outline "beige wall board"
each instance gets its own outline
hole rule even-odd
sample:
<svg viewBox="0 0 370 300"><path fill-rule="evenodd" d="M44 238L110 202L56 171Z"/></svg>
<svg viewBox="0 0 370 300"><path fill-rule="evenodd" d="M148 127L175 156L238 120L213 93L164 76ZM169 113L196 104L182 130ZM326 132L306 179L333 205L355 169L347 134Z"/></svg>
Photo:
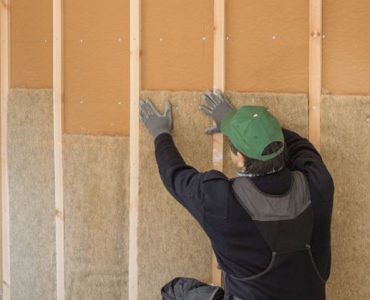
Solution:
<svg viewBox="0 0 370 300"><path fill-rule="evenodd" d="M119 104L119 101L113 103L107 102L92 102L82 103L75 101L77 102L67 102L64 106L64 114L65 118L64 129L66 133L75 132L79 132L91 135L128 135L128 130L129 118L128 114L129 108L127 103Z"/></svg>
<svg viewBox="0 0 370 300"><path fill-rule="evenodd" d="M25 0L19 0L11 2L11 68L11 87L48 88L52 87L52 1L48 0L37 0L33 1Z"/></svg>
<svg viewBox="0 0 370 300"><path fill-rule="evenodd" d="M211 249L209 240L196 222L184 208L173 199L163 186L159 176L154 154L154 145L151 137L147 132L145 128L140 126L140 158L139 207L138 238L138 290L139 294L138 299L161 299L160 290L163 285L174 278L180 276L193 277L206 282L211 282ZM173 135L176 144L187 162L202 171L212 169L212 138L204 135L203 129L211 125L210 121L198 111L201 100L201 93L191 92L143 92L142 95L151 98L159 109L163 110L165 101L170 100L173 105L174 130Z"/></svg>
<svg viewBox="0 0 370 300"><path fill-rule="evenodd" d="M246 92L250 91L267 92L287 92L297 93L308 92L308 0L290 0L286 1L272 0L253 0L249 1L239 0L228 0L226 4L226 34L228 38L226 45L226 89Z"/></svg>
<svg viewBox="0 0 370 300"><path fill-rule="evenodd" d="M335 94L370 94L370 61L369 57L370 47L370 21L370 2L366 0L351 1L339 0L327 0L323 2L323 28L325 37L323 47L323 88L326 93Z"/></svg>
<svg viewBox="0 0 370 300"><path fill-rule="evenodd" d="M164 0L159 2L154 0L142 0L142 85L144 90L204 90L212 88L213 68L213 0L208 0L199 1L197 0Z"/></svg>
<svg viewBox="0 0 370 300"><path fill-rule="evenodd" d="M304 137L308 137L308 100L306 95L302 94L278 94L256 93L244 93L228 92L227 95L232 103L238 108L244 105L260 105L268 107L270 112L272 112L283 126L296 132ZM236 176L236 170L232 163L230 153L230 148L227 141L225 144L225 174L232 178Z"/></svg>
<svg viewBox="0 0 370 300"><path fill-rule="evenodd" d="M65 112L64 117L66 133L82 133L112 135L128 135L129 125L129 1L110 0L106 1L96 1L69 0L64 2L64 54ZM83 107L76 107L83 103Z"/></svg>
<svg viewBox="0 0 370 300"><path fill-rule="evenodd" d="M321 152L335 183L335 196L332 223L332 271L328 286L328 300L365 299L370 299L370 277L369 273L370 265L370 235L370 224L369 220L370 208L369 172L370 168L370 146L369 142L370 130L370 97L338 96L324 96L322 101L321 130Z"/></svg>
<svg viewBox="0 0 370 300"><path fill-rule="evenodd" d="M9 138L8 151L9 163L10 225L10 263L12 299L56 299L55 240L54 205L53 124L52 90L34 90L16 89L11 91L9 102L9 114L8 132Z"/></svg>
<svg viewBox="0 0 370 300"><path fill-rule="evenodd" d="M66 278L66 299L119 299L126 300L128 292L127 282L128 278L128 205L129 161L128 149L129 141L127 137L114 137L74 135L64 135L63 140L64 174L65 242Z"/></svg>

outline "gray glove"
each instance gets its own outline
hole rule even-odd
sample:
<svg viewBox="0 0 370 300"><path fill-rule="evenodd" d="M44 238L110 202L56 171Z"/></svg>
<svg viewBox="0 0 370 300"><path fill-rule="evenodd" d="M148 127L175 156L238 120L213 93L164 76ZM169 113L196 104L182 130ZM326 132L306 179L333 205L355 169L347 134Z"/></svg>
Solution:
<svg viewBox="0 0 370 300"><path fill-rule="evenodd" d="M204 96L207 106L201 106L200 111L212 118L216 123L216 127L207 128L205 131L206 134L212 134L220 132L220 128L222 119L227 115L235 110L235 109L230 102L224 95L220 90L216 90L213 92L211 91L206 93Z"/></svg>
<svg viewBox="0 0 370 300"><path fill-rule="evenodd" d="M161 115L156 109L150 99L146 99L144 100L140 100L140 119L151 135L155 138L162 133L171 133L172 127L172 107L170 102L166 102L165 108L164 115Z"/></svg>

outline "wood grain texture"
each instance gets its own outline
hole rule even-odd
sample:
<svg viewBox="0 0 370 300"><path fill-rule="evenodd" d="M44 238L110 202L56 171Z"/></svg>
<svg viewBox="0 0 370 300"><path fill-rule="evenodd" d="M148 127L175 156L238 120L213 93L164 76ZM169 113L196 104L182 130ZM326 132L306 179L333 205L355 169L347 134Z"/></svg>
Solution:
<svg viewBox="0 0 370 300"><path fill-rule="evenodd" d="M322 0L310 0L309 17L310 34L309 35L309 139L318 150L320 149L320 108L322 88Z"/></svg>
<svg viewBox="0 0 370 300"><path fill-rule="evenodd" d="M1 91L1 120L0 124L1 130L1 138L0 143L1 153L1 206L1 239L2 237L1 246L1 276L2 282L2 299L6 300L10 300L10 240L9 199L8 163L8 100L10 84L10 10L9 12L10 0L2 1L0 17L1 26L0 30L1 40L1 56L0 61L1 69L0 73L1 81L0 87Z"/></svg>
<svg viewBox="0 0 370 300"><path fill-rule="evenodd" d="M138 241L139 205L140 201L139 192L139 179L140 147L139 112L139 103L141 87L141 0L131 0L130 3L130 143L129 147L130 163L130 193L129 216L129 262L128 267L129 271L128 286L129 291L128 300L138 300L139 287L138 268Z"/></svg>
<svg viewBox="0 0 370 300"><path fill-rule="evenodd" d="M213 0L189 0L185 1L179 0L163 0L159 2L154 0L142 0L142 32L143 74L142 81L143 89L148 90L203 90L210 89L212 85L213 33Z"/></svg>
<svg viewBox="0 0 370 300"><path fill-rule="evenodd" d="M308 92L308 41L307 37L308 27L308 0L291 0L287 1L271 0L253 0L249 1L239 0L228 0L226 4L226 34L228 38L226 52L226 88L230 90L248 92Z"/></svg>
<svg viewBox="0 0 370 300"><path fill-rule="evenodd" d="M214 34L213 79L213 88L224 91L225 85L225 17L226 13L225 12L226 5L225 4L225 0L214 0ZM224 139L222 134L213 134L213 148L212 159L214 168L222 173L223 169ZM212 281L214 285L220 286L222 285L221 272L218 267L217 257L213 253L212 260Z"/></svg>
<svg viewBox="0 0 370 300"><path fill-rule="evenodd" d="M98 135L129 135L129 4L129 0L122 1L116 0L100 1L66 0L64 4L64 33L65 44L64 48L65 64L64 76L65 80L65 110L64 117L66 133L78 133Z"/></svg>
<svg viewBox="0 0 370 300"><path fill-rule="evenodd" d="M11 2L11 66L12 70L11 81L11 87L36 88L52 88L53 52L53 47L52 34L53 26L52 15L53 17L52 7L53 1L47 0L38 0L34 1L22 0L17 0Z"/></svg>
<svg viewBox="0 0 370 300"><path fill-rule="evenodd" d="M370 97L350 96L332 96L326 95L322 100L321 130L322 134L322 144L321 153L334 180L335 189L334 206L332 221L332 270L327 289L328 300L365 299L370 298L370 276L369 272L370 266L370 238L369 234L370 228L369 216L370 210L369 172L370 168L370 146L369 142L370 130Z"/></svg>
<svg viewBox="0 0 370 300"><path fill-rule="evenodd" d="M63 20L63 9L62 0L53 0L53 119L54 169L54 190L55 208L54 212L55 228L55 241L56 273L56 300L65 300L65 278L64 243L64 197L63 174L62 140L63 128L63 87L63 53L62 49L64 45L62 40L63 34Z"/></svg>
<svg viewBox="0 0 370 300"><path fill-rule="evenodd" d="M369 21L370 17L370 2L366 0L349 1L341 0L326 0L322 2L324 7L323 16L324 39L323 52L323 71L323 88L326 93L335 94L361 94L363 95L370 94L370 61L369 57L370 47L370 25Z"/></svg>

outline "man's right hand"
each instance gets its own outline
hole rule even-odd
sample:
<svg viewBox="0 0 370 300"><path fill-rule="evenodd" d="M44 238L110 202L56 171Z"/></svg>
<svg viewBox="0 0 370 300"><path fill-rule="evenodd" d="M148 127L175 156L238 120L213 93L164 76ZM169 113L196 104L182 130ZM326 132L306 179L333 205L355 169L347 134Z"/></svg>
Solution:
<svg viewBox="0 0 370 300"><path fill-rule="evenodd" d="M212 134L220 132L220 128L222 119L230 113L236 110L233 106L223 93L219 90L214 90L216 91L211 91L207 92L204 96L204 100L206 101L207 106L201 106L200 109L201 112L210 117L215 121L216 125L215 127L207 128L205 131L206 134Z"/></svg>

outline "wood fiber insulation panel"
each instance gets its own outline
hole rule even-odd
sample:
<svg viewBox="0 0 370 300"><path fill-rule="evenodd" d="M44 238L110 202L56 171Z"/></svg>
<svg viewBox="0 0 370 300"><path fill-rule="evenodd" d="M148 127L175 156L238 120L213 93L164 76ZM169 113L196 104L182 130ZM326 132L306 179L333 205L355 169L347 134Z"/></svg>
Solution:
<svg viewBox="0 0 370 300"><path fill-rule="evenodd" d="M11 91L8 106L8 147L10 214L10 275L12 299L27 299L31 300L48 299L56 299L55 240L54 205L53 127L52 90L37 90L15 89Z"/></svg>
<svg viewBox="0 0 370 300"><path fill-rule="evenodd" d="M323 29L324 33L323 54L323 88L326 93L335 94L364 94L362 95L370 94L370 61L369 57L370 47L370 21L370 1L366 0L349 1L343 0L325 0L323 3Z"/></svg>
<svg viewBox="0 0 370 300"><path fill-rule="evenodd" d="M244 92L284 92L299 93L308 91L308 7L308 0L290 0L286 1L272 0L227 0L226 5L226 33L227 37L226 46L226 89Z"/></svg>
<svg viewBox="0 0 370 300"><path fill-rule="evenodd" d="M129 157L128 152L129 139L124 137L95 137L79 135L64 135L63 140L64 168L64 180L65 234L65 249L66 299L90 300L107 299L127 300L128 296L127 282L128 278L128 209Z"/></svg>
<svg viewBox="0 0 370 300"><path fill-rule="evenodd" d="M161 299L160 292L161 287L173 278L181 276L193 277L206 282L211 282L211 249L209 240L196 222L186 210L176 201L170 195L164 187L160 179L154 153L154 144L152 138L141 124L140 131L140 157L139 168L140 172L139 191L139 223L137 231L138 243L138 283L139 299ZM207 126L211 126L211 122L197 110L201 102L201 93L193 92L143 92L141 96L151 98L156 106L163 112L165 101L170 100L173 105L173 113L174 127L173 134L175 142L187 163L201 171L212 170L212 138L204 135L203 131Z"/></svg>
<svg viewBox="0 0 370 300"><path fill-rule="evenodd" d="M142 90L203 90L210 89L213 84L213 17L214 5L212 0L189 0L185 1L181 0L163 0L159 2L155 0L142 0L141 10L142 20Z"/></svg>
<svg viewBox="0 0 370 300"><path fill-rule="evenodd" d="M266 106L273 115L277 117L282 126L292 130L304 137L308 137L308 99L306 95L300 94L279 94L245 93L228 92L227 95L234 106L238 108L245 105L251 105ZM229 144L226 138L224 159L225 167L225 173L231 178L236 176L236 170L232 163Z"/></svg>
<svg viewBox="0 0 370 300"><path fill-rule="evenodd" d="M53 50L52 31L52 1L48 0L17 0L11 2L11 12L10 25L11 31L10 35L11 39L11 87L36 88L52 88L52 71L53 65L52 54Z"/></svg>
<svg viewBox="0 0 370 300"><path fill-rule="evenodd" d="M65 85L64 112L64 128L66 133L78 133L98 135L128 135L129 129L129 0L111 0L103 1L95 0L65 0L64 5L64 81Z"/></svg>
<svg viewBox="0 0 370 300"><path fill-rule="evenodd" d="M340 96L324 96L322 102L321 127L321 152L333 177L335 186L335 196L332 223L332 271L328 286L328 300L370 299L370 277L369 273L370 267L370 224L369 220L370 210L370 187L369 183L370 169L370 145L369 141L370 135L370 97Z"/></svg>

